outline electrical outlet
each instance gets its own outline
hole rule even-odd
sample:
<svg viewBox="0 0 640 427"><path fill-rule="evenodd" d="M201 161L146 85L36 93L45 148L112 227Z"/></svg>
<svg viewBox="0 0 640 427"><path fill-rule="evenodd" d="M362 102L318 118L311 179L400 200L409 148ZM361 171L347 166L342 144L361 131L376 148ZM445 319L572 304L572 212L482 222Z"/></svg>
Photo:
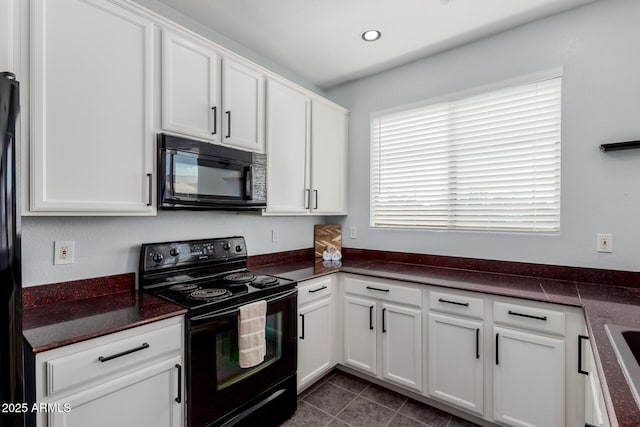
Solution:
<svg viewBox="0 0 640 427"><path fill-rule="evenodd" d="M609 253L613 253L613 239L612 234L603 234L599 233L601 234L597 234L597 252Z"/></svg>
<svg viewBox="0 0 640 427"><path fill-rule="evenodd" d="M357 237L357 227L355 226L351 226L350 229L350 233L349 235L351 239L356 239Z"/></svg>
<svg viewBox="0 0 640 427"><path fill-rule="evenodd" d="M274 229L272 229L272 243L277 243L278 241L279 236L277 231Z"/></svg>
<svg viewBox="0 0 640 427"><path fill-rule="evenodd" d="M74 260L74 241L54 241L54 265L69 264L73 264Z"/></svg>

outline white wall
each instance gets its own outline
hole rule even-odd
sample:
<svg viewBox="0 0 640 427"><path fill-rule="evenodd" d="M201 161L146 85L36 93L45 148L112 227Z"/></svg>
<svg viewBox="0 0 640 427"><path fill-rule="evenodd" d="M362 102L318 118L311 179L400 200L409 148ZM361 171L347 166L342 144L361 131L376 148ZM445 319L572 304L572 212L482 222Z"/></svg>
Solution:
<svg viewBox="0 0 640 427"><path fill-rule="evenodd" d="M640 0L606 0L548 18L367 78L330 89L328 96L351 110L350 149L350 212L343 229L354 226L359 230L357 239L344 238L343 245L349 247L552 264L640 271L640 149L604 154L597 149L601 143L640 139ZM382 230L369 228L369 120L372 112L490 84L557 67L563 67L561 231L559 235L541 235L508 233L414 230ZM596 253L596 233L613 233L614 254Z"/></svg>
<svg viewBox="0 0 640 427"><path fill-rule="evenodd" d="M322 217L291 218L285 217L262 217L256 214L223 212L159 211L157 217L124 218L120 217L56 217L52 218L22 217L23 286L29 286L137 271L141 244L153 242L241 235L245 236L249 255L300 249L313 247L314 224L324 222ZM75 240L75 263L68 265L53 265L53 243L57 240ZM272 243L272 228L278 232L278 243Z"/></svg>

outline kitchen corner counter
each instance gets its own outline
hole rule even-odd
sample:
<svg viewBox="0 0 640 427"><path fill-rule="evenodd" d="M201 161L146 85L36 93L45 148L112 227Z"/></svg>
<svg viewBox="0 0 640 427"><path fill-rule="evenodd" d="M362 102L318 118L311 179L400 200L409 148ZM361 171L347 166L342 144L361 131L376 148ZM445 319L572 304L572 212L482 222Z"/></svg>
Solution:
<svg viewBox="0 0 640 427"><path fill-rule="evenodd" d="M148 294L135 291L134 286L135 277L133 273L128 274L24 288L23 293L24 306L23 315L23 334L26 343L34 354L131 328L186 313L185 309Z"/></svg>
<svg viewBox="0 0 640 427"><path fill-rule="evenodd" d="M531 276L529 268L524 268L520 274L515 274L513 263L507 266L508 275L497 271L480 271L456 267L435 266L409 262L400 262L396 259L391 261L364 256L346 256L340 267L328 267L312 258L291 260L277 264L253 265L254 270L300 281L336 272L351 273L415 283L546 302L579 307L583 309L598 372L602 383L606 406L612 426L640 426L640 409L634 399L604 328L606 323L640 328L640 287L636 273L587 270L562 274L563 280L541 277L538 270ZM588 280L598 281L608 277L617 280L613 282L593 283ZM408 254L407 258L413 262L416 254ZM583 280L565 280L572 275ZM565 271L558 267L551 266L557 271Z"/></svg>

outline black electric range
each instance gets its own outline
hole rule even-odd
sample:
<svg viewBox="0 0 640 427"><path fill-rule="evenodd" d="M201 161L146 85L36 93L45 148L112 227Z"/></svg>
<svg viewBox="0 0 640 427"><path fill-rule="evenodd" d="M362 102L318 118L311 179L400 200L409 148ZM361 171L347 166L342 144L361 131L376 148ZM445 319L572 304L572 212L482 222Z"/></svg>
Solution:
<svg viewBox="0 0 640 427"><path fill-rule="evenodd" d="M256 273L247 269L247 252L244 237L234 237L142 244L139 271L140 289L188 309L185 325L186 403L187 423L188 427L215 426L277 426L296 411L297 327L297 295L296 282L285 278ZM265 330L265 353L263 361L249 368L240 367L238 334L239 309L242 305L261 300L266 301Z"/></svg>

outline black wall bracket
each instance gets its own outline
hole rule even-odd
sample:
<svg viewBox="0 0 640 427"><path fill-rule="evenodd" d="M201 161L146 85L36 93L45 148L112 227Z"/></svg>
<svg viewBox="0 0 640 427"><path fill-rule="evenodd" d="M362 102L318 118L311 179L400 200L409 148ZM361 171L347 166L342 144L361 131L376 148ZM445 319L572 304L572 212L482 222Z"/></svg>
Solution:
<svg viewBox="0 0 640 427"><path fill-rule="evenodd" d="M624 142L620 142L604 144L600 145L600 150L604 152L612 151L629 149L640 148L640 141L628 141Z"/></svg>

